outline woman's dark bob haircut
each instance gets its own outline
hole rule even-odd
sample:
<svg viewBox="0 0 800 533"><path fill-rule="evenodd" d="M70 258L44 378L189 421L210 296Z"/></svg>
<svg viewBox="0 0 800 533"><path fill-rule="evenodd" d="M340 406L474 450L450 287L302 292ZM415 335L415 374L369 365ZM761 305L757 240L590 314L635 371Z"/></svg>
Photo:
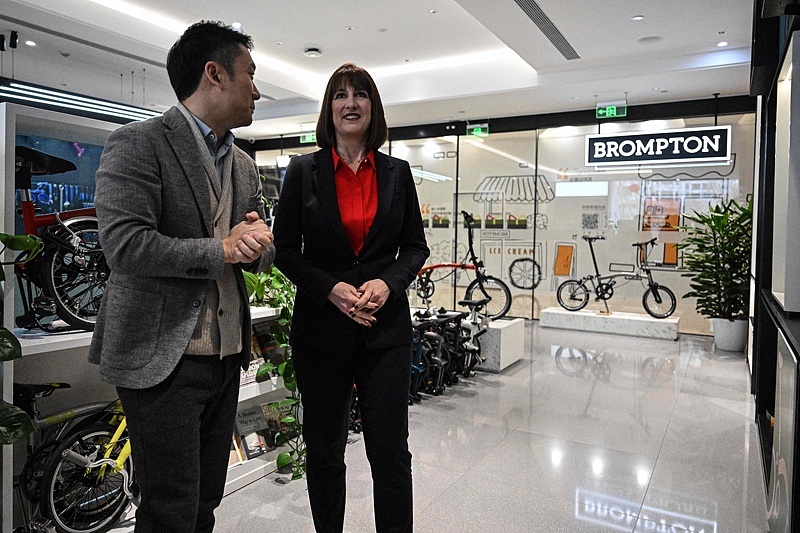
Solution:
<svg viewBox="0 0 800 533"><path fill-rule="evenodd" d="M378 149L385 143L388 137L388 129L384 114L384 110L378 90L372 78L366 70L351 63L347 63L338 68L332 75L327 85L316 128L317 145L322 148L336 147L336 140L332 114L332 100L336 91L351 85L356 90L366 91L371 103L371 121L368 128L365 141L367 146L373 149Z"/></svg>

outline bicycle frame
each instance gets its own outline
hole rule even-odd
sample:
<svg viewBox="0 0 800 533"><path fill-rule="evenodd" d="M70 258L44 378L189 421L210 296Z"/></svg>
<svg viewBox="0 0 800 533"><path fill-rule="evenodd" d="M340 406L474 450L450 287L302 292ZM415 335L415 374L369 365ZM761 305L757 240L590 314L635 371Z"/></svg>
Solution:
<svg viewBox="0 0 800 533"><path fill-rule="evenodd" d="M657 238L653 238L648 241L635 243L631 246L636 247L638 251L635 268L628 264L632 270L614 274L601 275L599 269L593 247L593 241L605 238L601 236L582 236L590 248L594 273L579 279L569 279L562 283L556 291L556 296L560 305L569 311L578 311L587 305L590 293L595 296L595 301L602 301L605 308L605 314L610 314L607 302L614 294L614 287L618 278L623 278L627 281L646 280L646 284L642 284L645 288L642 298L642 305L647 313L657 319L668 318L675 311L677 302L674 293L667 287L654 281L648 261L648 257L651 250L655 245Z"/></svg>
<svg viewBox="0 0 800 533"><path fill-rule="evenodd" d="M485 269L483 262L479 260L474 250L474 237L473 218L467 213L462 210L462 214L465 218L468 230L468 251L464 261L457 263L439 263L423 267L419 272L417 278L418 282L423 285L427 285L432 282L431 277L433 271L441 269L448 269L470 271L474 271L479 284L483 291L483 282L486 276ZM465 262L468 258L469 263Z"/></svg>
<svg viewBox="0 0 800 533"><path fill-rule="evenodd" d="M96 210L92 207L76 209L38 215L31 195L32 176L57 174L76 170L75 163L23 146L16 146L15 187L21 191L20 211L25 234L39 237L44 241L45 251L26 265L18 265L15 270L24 310L23 314L16 317L17 326L30 329L36 326L45 331L56 331L66 328L52 325L51 317L60 318L73 327L89 330L93 329L94 321L108 273L99 244L90 247L84 246L84 230L97 227Z"/></svg>
<svg viewBox="0 0 800 533"><path fill-rule="evenodd" d="M633 244L641 250L644 249L644 254L637 254L637 262L635 271L632 273L622 273L601 275L599 269L593 247L593 241L599 239L599 237L585 238L589 244L595 274L591 274L583 277L581 281L590 282L593 292L597 295L599 289L607 282L622 277L627 281L636 281L646 279L648 286L653 286L655 283L652 277L652 273L647 260L649 253L648 247L655 247L655 239L642 243Z"/></svg>

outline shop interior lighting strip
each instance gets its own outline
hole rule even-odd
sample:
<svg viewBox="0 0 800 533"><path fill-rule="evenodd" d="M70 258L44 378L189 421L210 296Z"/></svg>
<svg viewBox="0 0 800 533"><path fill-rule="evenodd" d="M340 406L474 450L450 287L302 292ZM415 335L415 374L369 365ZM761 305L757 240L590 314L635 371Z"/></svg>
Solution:
<svg viewBox="0 0 800 533"><path fill-rule="evenodd" d="M10 80L3 80L0 84L0 98L39 103L59 107L135 120L141 120L158 116L162 113L158 112L76 95L43 88Z"/></svg>
<svg viewBox="0 0 800 533"><path fill-rule="evenodd" d="M435 182L452 181L452 178L447 176L426 171L416 168L411 167L411 172L413 176L419 178Z"/></svg>

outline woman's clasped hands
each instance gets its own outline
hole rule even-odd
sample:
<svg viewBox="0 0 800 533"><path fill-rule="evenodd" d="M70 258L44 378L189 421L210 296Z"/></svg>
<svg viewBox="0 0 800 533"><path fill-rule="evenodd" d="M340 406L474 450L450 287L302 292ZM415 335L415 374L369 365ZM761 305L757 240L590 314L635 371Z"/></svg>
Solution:
<svg viewBox="0 0 800 533"><path fill-rule="evenodd" d="M378 320L373 316L388 300L391 292L386 283L380 279L373 279L356 288L349 284L344 282L337 283L329 294L328 299L341 311L359 324L369 327Z"/></svg>

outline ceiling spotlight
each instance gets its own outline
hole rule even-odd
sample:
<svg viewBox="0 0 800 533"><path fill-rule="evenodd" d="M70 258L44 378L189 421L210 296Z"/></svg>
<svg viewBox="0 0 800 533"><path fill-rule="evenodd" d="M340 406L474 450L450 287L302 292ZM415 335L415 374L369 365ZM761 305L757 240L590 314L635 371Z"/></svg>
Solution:
<svg viewBox="0 0 800 533"><path fill-rule="evenodd" d="M315 58L320 57L322 53L320 49L318 48L313 47L311 48L306 48L304 51L304 55L307 57L311 58Z"/></svg>
<svg viewBox="0 0 800 533"><path fill-rule="evenodd" d="M9 40L9 44L10 48L14 49L17 48L18 43L19 39L17 31L11 31L10 34Z"/></svg>
<svg viewBox="0 0 800 533"><path fill-rule="evenodd" d="M630 18L634 21L639 21L644 20L645 17L642 15L636 15Z"/></svg>
<svg viewBox="0 0 800 533"><path fill-rule="evenodd" d="M717 44L718 47L723 47L728 46L729 43L726 41L722 41Z"/></svg>

